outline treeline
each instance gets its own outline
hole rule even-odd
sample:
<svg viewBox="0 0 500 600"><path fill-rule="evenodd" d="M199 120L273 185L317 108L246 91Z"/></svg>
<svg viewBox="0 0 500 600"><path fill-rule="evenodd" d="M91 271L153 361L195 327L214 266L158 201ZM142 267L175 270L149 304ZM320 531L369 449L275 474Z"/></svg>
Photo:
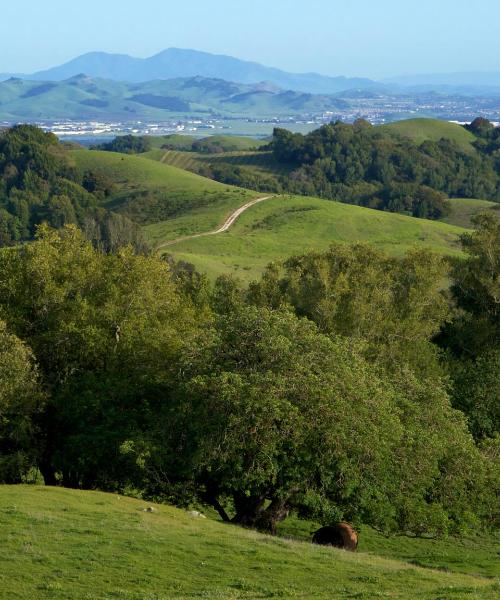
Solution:
<svg viewBox="0 0 500 600"><path fill-rule="evenodd" d="M447 214L449 208L446 197L480 198L500 201L500 183L498 163L484 152L474 154L465 152L453 140L425 141L418 145L409 139L371 126L367 121L358 121L351 126L340 122L324 126L306 135L295 134L279 128L274 131L272 147L275 158L281 162L291 165L295 168L287 179L287 190L296 193L315 195L384 210L407 213L414 216L435 219ZM471 131L477 132L473 124Z"/></svg>
<svg viewBox="0 0 500 600"><path fill-rule="evenodd" d="M240 145L229 137L209 136L199 139L191 139L187 136L175 134L162 137L164 141L160 148L164 150L178 150L208 154L219 154L241 150ZM148 136L123 135L115 137L112 141L97 145L92 146L91 149L123 153L128 154L139 154L147 152L152 149L152 138Z"/></svg>
<svg viewBox="0 0 500 600"><path fill-rule="evenodd" d="M104 209L99 203L113 190L113 182L104 176L91 171L79 172L70 154L54 135L29 125L20 125L0 132L0 246L11 246L33 238L38 225L45 223L57 228L70 224L78 225L95 244L107 251L116 251L120 246L131 244L138 249L146 249L139 227L127 218Z"/></svg>
<svg viewBox="0 0 500 600"><path fill-rule="evenodd" d="M478 137L473 146L478 152L465 152L454 140L425 141L418 145L410 139L359 120L351 125L338 122L326 125L306 135L292 133L284 129L275 128L272 143L259 150L272 150L272 159L277 168L266 173L256 172L250 166L218 162L203 166L199 173L221 182L264 191L315 196L386 211L397 212L423 218L438 219L448 214L450 210L449 197L478 198L500 201L500 128L496 128L486 119L479 118L466 127Z"/></svg>
<svg viewBox="0 0 500 600"><path fill-rule="evenodd" d="M500 172L500 127L495 127L491 122L484 118L478 117L470 124L465 126L465 128L474 134L477 138L474 145L478 151L493 158L497 172Z"/></svg>
<svg viewBox="0 0 500 600"><path fill-rule="evenodd" d="M47 484L125 492L187 506L194 498L213 506L223 519L272 532L290 510L325 523L342 520L367 523L389 532L440 534L498 525L498 449L499 331L498 294L500 225L486 216L479 219L477 230L462 237L466 258L450 261L419 249L398 259L365 245L333 245L328 252L308 254L269 267L260 280L244 290L233 277L221 277L212 285L190 265L136 254L129 248L108 255L94 248L73 225L57 231L42 225L34 243L0 251L0 448L0 481L11 483L26 481L40 471ZM453 282L449 292L442 289L447 277Z"/></svg>
<svg viewBox="0 0 500 600"><path fill-rule="evenodd" d="M118 136L109 142L92 146L91 149L122 153L127 154L138 154L147 152L152 149L151 140L146 136L122 135L124 136Z"/></svg>

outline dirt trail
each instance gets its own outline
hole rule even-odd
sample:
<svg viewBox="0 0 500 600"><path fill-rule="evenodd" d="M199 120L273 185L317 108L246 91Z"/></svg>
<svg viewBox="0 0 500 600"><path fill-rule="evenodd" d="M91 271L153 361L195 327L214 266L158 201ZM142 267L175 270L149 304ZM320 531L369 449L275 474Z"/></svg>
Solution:
<svg viewBox="0 0 500 600"><path fill-rule="evenodd" d="M180 242L195 238L218 234L227 231L235 222L241 214L256 204L275 197L277 196L269 195L263 197L257 198L246 203L234 211L227 217L222 225L216 229L208 232L204 232L182 237L159 244L156 248L159 249L176 244Z"/></svg>

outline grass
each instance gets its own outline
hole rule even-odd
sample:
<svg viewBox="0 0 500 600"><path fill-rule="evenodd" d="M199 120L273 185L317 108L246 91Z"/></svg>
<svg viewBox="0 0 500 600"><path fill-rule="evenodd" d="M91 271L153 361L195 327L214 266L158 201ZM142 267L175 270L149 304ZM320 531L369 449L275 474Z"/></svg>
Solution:
<svg viewBox="0 0 500 600"><path fill-rule="evenodd" d="M196 172L204 166L210 165L227 164L240 167L256 175L268 175L272 176L281 175L287 175L292 169L291 165L282 164L275 160L271 151L238 151L226 152L219 154L208 154L175 150L165 151L161 156L157 151L147 152L147 157L154 160L159 160L166 164L190 171Z"/></svg>
<svg viewBox="0 0 500 600"><path fill-rule="evenodd" d="M474 575L460 573L453 564L445 564L446 570L419 567L411 562L377 555L364 549L355 554L287 539L273 538L208 519L194 518L185 512L165 505L155 506L156 512L143 512L147 504L141 501L109 494L32 486L1 486L0 491L0 598L8 600L87 600L122 599L126 600L291 598L316 599L383 598L435 600L488 599L497 598L500 590L499 582L478 573ZM412 540L413 556L419 558L427 549L417 540ZM489 561L495 563L495 545L491 543ZM438 553L441 542L434 542Z"/></svg>
<svg viewBox="0 0 500 600"><path fill-rule="evenodd" d="M101 151L77 150L72 153L78 165L83 170L89 169L101 173L116 183L116 190L105 203L108 208L124 214L142 224L149 224L167 220L172 217L193 216L192 223L193 233L198 227L204 228L206 223L197 223L197 211L202 208L208 212L213 212L221 218L227 213L259 194L231 186L225 185L180 169L137 155L128 155Z"/></svg>
<svg viewBox="0 0 500 600"><path fill-rule="evenodd" d="M370 553L407 562L427 568L431 568L449 572L457 572L488 577L500 577L500 540L498 534L487 536L476 536L452 537L439 539L425 538L416 538L408 536L385 536L377 532L370 527L363 525L358 528L359 542L358 551L364 553ZM321 525L301 520L294 516L291 516L278 527L279 535L309 541L312 533Z"/></svg>
<svg viewBox="0 0 500 600"><path fill-rule="evenodd" d="M472 217L484 211L491 212L500 220L500 203L493 202L484 200L456 198L454 199L450 199L452 210L451 214L441 220L446 223L466 228L473 228Z"/></svg>
<svg viewBox="0 0 500 600"><path fill-rule="evenodd" d="M393 254L400 255L413 246L424 246L444 254L459 254L458 237L464 230L451 225L314 198L281 196L265 201L250 208L240 217L229 231L221 234L189 240L170 246L165 250L176 257L193 263L212 278L223 273L236 273L244 282L258 277L268 263L275 260L282 260L292 255L313 250L318 251L327 249L332 242L366 241ZM159 231L163 224L145 229L149 235L158 237Z"/></svg>
<svg viewBox="0 0 500 600"><path fill-rule="evenodd" d="M381 128L387 131L391 131L412 139L415 143L419 144L427 140L438 141L443 138L454 140L465 152L470 153L476 151L472 145L476 138L472 133L468 131L458 124L440 120L427 118L417 118L404 120L381 126Z"/></svg>

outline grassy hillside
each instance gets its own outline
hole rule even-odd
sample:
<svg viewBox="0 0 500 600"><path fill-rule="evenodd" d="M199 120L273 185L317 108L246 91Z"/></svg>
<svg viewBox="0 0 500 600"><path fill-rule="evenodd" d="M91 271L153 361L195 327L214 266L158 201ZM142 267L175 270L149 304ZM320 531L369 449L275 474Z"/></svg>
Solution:
<svg viewBox="0 0 500 600"><path fill-rule="evenodd" d="M449 215L442 220L443 222L461 227L470 228L473 226L471 218L481 212L487 211L492 213L500 220L500 203L497 203L484 200L472 199L455 198L450 200L452 211Z"/></svg>
<svg viewBox="0 0 500 600"><path fill-rule="evenodd" d="M169 253L193 263L212 277L222 273L237 273L242 279L247 280L257 277L271 260L281 260L298 253L326 249L333 242L367 241L394 254L401 254L414 245L429 247L440 253L459 254L457 239L463 229L449 225L315 198L281 196L254 206L244 213L229 231L221 234L185 241L166 248ZM159 224L145 228L147 235L156 240L171 233L172 224Z"/></svg>
<svg viewBox="0 0 500 600"><path fill-rule="evenodd" d="M486 539L434 542L404 539L404 560L398 560L397 539L391 542L396 550L392 557L376 556L376 546L378 541L387 555L387 540L362 529L360 551L355 554L302 542L270 537L207 519L191 517L188 513L164 505L154 506L155 512L143 512L148 505L141 501L109 494L32 486L1 486L0 491L0 530L3 534L0 549L0 599L102 600L112 598L132 600L157 600L199 598L251 599L266 598L343 599L347 598L442 599L491 599L499 597L500 584L492 578L498 546ZM461 567L452 560L459 555L469 559L467 567L474 575L461 573ZM420 568L414 562L433 561L432 556L438 557L439 568Z"/></svg>
<svg viewBox="0 0 500 600"><path fill-rule="evenodd" d="M15 79L0 82L0 120L55 119L65 118L80 119L106 119L163 121L183 115L204 116L215 113L220 116L291 116L300 113L318 113L346 108L348 104L343 100L333 96L319 95L293 91L285 91L265 83L255 84L235 83L213 78L197 77L161 79L138 83L130 83L99 78L92 78L85 75L77 75L62 81L34 81Z"/></svg>
<svg viewBox="0 0 500 600"><path fill-rule="evenodd" d="M193 172L198 172L205 167L209 166L228 165L239 167L242 171L247 172L252 176L267 177L273 178L277 175L287 175L293 169L288 165L280 163L274 158L272 151L239 151L225 152L221 154L205 154L197 152L189 152L172 150L164 152L161 156L157 151L148 152L148 158L155 160Z"/></svg>
<svg viewBox="0 0 500 600"><path fill-rule="evenodd" d="M77 165L83 170L90 170L100 173L115 182L115 189L112 194L106 201L106 207L124 214L142 224L154 223L196 212L201 208L209 212L215 211L218 216L215 222L229 212L257 195L253 192L218 183L177 168L136 155L127 155L101 151L79 150L73 152ZM204 231L205 224L200 222L198 231Z"/></svg>
<svg viewBox="0 0 500 600"><path fill-rule="evenodd" d="M458 124L434 119L418 118L412 119L404 120L381 126L381 129L397 133L402 136L411 138L415 143L421 143L427 140L437 141L443 138L454 140L465 152L473 152L474 150L472 143L476 139L474 135Z"/></svg>

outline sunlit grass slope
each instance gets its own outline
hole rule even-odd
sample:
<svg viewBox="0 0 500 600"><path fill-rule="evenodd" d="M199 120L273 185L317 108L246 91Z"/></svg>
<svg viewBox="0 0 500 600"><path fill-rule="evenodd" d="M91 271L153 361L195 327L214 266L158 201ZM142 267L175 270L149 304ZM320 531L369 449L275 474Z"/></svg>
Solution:
<svg viewBox="0 0 500 600"><path fill-rule="evenodd" d="M445 138L453 140L466 152L475 152L472 143L476 139L473 134L458 124L440 120L427 118L416 118L395 122L387 125L381 126L381 129L395 132L403 136L411 139L418 144L427 140L436 141Z"/></svg>
<svg viewBox="0 0 500 600"><path fill-rule="evenodd" d="M0 599L107 600L112 598L129 600L298 598L323 600L352 598L445 599L497 599L500 588L492 578L418 567L409 563L362 552L354 554L301 542L269 537L208 519L194 518L187 513L167 506L155 506L155 512L144 512L145 502L103 493L30 486L2 486L0 490Z"/></svg>
<svg viewBox="0 0 500 600"><path fill-rule="evenodd" d="M115 191L105 203L110 209L126 214L142 224L157 222L164 219L166 212L170 217L174 206L175 216L179 216L202 207L217 210L223 215L257 195L256 193L220 183L171 166L136 155L128 155L103 151L77 150L72 153L78 165L82 170L90 170L100 173L115 183L116 187Z"/></svg>
<svg viewBox="0 0 500 600"><path fill-rule="evenodd" d="M366 241L393 254L400 255L413 246L427 247L444 254L459 254L458 237L464 230L451 225L314 198L281 196L266 201L252 207L241 216L229 231L221 234L189 240L167 247L166 251L181 259L194 263L198 268L213 277L223 273L235 273L246 281L258 276L270 261L284 259L294 254L327 249L332 242L345 242ZM146 229L152 237L163 224Z"/></svg>

